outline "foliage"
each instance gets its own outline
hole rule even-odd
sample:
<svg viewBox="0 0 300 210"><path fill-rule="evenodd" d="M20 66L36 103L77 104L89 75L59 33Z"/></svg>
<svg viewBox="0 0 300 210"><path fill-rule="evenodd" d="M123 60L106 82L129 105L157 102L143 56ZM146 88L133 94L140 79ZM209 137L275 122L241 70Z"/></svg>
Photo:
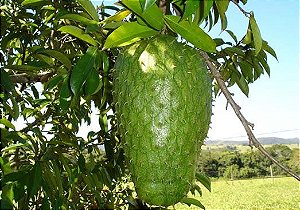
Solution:
<svg viewBox="0 0 300 210"><path fill-rule="evenodd" d="M267 53L277 58L272 48L262 39L253 13L244 13L249 20L249 27L243 38L239 39L227 27L226 11L229 3L236 3L236 1L200 1L196 3L190 0L174 0L159 9L159 1L151 0L130 1L123 0L115 6L100 5L95 8L89 0L1 0L1 9L1 137L2 155L0 160L1 166L2 201L1 208L41 208L45 209L118 208L122 206L140 208L146 205L135 197L134 190L127 185L129 177L124 161L124 155L114 113L112 94L112 69L120 47L160 33L178 34L197 48L208 52L212 60L220 69L223 78L230 87L236 83L247 96L249 91L248 84L253 82L265 72L271 74L267 61ZM78 137L77 133L82 124L91 124L91 114L99 111L99 124L101 129L97 131L89 131L86 138ZM222 31L231 35L233 41L226 41L217 37L213 39L205 31L209 30L220 21ZM187 205L199 203L186 199ZM219 87L215 84L215 95L219 92ZM246 4L247 0L242 0L239 5ZM24 122L24 127L17 126ZM200 24L206 26L201 28ZM199 186L194 188L199 190Z"/></svg>
<svg viewBox="0 0 300 210"><path fill-rule="evenodd" d="M287 175L282 169L278 167L268 159L263 156L258 150L249 150L241 151L238 149L233 150L234 147L225 147L221 149L202 150L199 159L198 167L198 171L203 173L211 177L231 179L241 179L257 177L263 177L271 175L270 167L272 167L273 176L278 176ZM279 160L290 168L297 173L299 173L299 162L298 164L299 153L298 149L292 149L285 145L273 145L266 148L269 153L275 158Z"/></svg>

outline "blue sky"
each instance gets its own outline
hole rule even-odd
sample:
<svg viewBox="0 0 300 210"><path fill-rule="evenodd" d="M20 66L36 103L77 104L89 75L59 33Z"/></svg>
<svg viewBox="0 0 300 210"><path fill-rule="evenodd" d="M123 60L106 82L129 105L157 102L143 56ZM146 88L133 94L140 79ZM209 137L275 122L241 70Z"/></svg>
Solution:
<svg viewBox="0 0 300 210"><path fill-rule="evenodd" d="M255 124L254 133L259 137L271 136L280 137L299 137L299 121L300 117L299 108L299 4L298 0L287 0L283 1L277 0L250 0L245 9L248 11L254 11L255 17L260 29L262 36L273 48L277 54L279 62L270 56L268 60L271 70L271 77L263 76L257 81L250 86L250 91L249 98L246 97L236 88L229 89L235 94L235 101L242 107L242 111L248 120ZM223 95L216 100L211 128L209 132L209 138L213 140L216 139L239 140L245 138L245 133L240 123L231 109L225 110L226 102ZM228 28L236 33L239 37L243 36L248 25L247 20L238 10L233 4L229 9L228 14ZM268 133L263 135L261 133Z"/></svg>
<svg viewBox="0 0 300 210"><path fill-rule="evenodd" d="M299 121L300 117L299 106L299 4L298 0L249 0L247 5L243 7L247 11L253 11L261 32L262 36L273 48L277 54L279 62L270 56L268 61L271 69L271 77L264 75L250 87L249 99L245 96L236 88L231 88L230 91L234 94L234 98L238 104L242 107L242 112L249 121L255 124L254 133L259 137L269 136L280 137L299 137ZM224 97L220 95L214 104L211 128L208 135L210 140L239 140L246 139L246 134L241 124L231 109L226 110L226 101ZM237 37L240 38L244 35L248 25L248 19L238 10L236 6L230 5L228 12L228 28L236 33ZM221 28L217 26L210 34L214 37L218 36ZM105 5L111 4L116 1L109 0L104 2ZM93 1L94 4L101 4L103 1Z"/></svg>

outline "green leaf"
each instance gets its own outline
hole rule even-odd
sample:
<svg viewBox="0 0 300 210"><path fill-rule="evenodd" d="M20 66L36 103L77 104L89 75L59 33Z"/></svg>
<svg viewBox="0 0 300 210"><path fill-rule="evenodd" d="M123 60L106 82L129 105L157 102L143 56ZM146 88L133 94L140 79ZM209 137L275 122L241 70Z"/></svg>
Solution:
<svg viewBox="0 0 300 210"><path fill-rule="evenodd" d="M200 1L191 0L187 0L185 3L184 12L182 19L184 19L190 16L194 13L195 13L197 9L198 9L200 5Z"/></svg>
<svg viewBox="0 0 300 210"><path fill-rule="evenodd" d="M241 61L239 64L241 71L245 79L249 82L253 82L253 69L252 65L245 61Z"/></svg>
<svg viewBox="0 0 300 210"><path fill-rule="evenodd" d="M205 19L207 18L207 17L210 13L210 11L213 6L214 0L210 0L206 1L200 1L200 12L199 10L200 16L200 20L197 22L200 23Z"/></svg>
<svg viewBox="0 0 300 210"><path fill-rule="evenodd" d="M75 26L67 25L69 26L63 26L58 29L58 31L65 32L63 33L68 33L88 43L95 46L97 45L97 43L91 36L87 34L81 29Z"/></svg>
<svg viewBox="0 0 300 210"><path fill-rule="evenodd" d="M210 191L211 191L211 182L209 178L203 174L199 173L195 173L197 174L195 175L197 180Z"/></svg>
<svg viewBox="0 0 300 210"><path fill-rule="evenodd" d="M187 204L189 206L194 205L200 207L201 209L205 209L205 208L200 201L194 198L191 198L185 197L179 202Z"/></svg>
<svg viewBox="0 0 300 210"><path fill-rule="evenodd" d="M262 67L263 67L269 76L270 76L270 68L265 57L266 55L264 51L262 51L258 54L257 58Z"/></svg>
<svg viewBox="0 0 300 210"><path fill-rule="evenodd" d="M164 25L163 18L163 14L156 4L154 4L148 8L146 9L148 10L143 11L141 6L137 1L127 0L122 0L122 4L123 4L129 9L135 13L143 19L147 23L152 27L155 29L160 30L162 29Z"/></svg>
<svg viewBox="0 0 300 210"><path fill-rule="evenodd" d="M149 8L154 4L156 3L156 0L139 0L142 10L143 11L147 10Z"/></svg>
<svg viewBox="0 0 300 210"><path fill-rule="evenodd" d="M66 19L73 20L88 26L89 25L97 25L98 23L97 21L89 19L81 15L77 14L66 14L64 15L59 17L59 19Z"/></svg>
<svg viewBox="0 0 300 210"><path fill-rule="evenodd" d="M255 53L257 56L260 51L262 47L262 39L260 31L258 26L254 17L254 15L251 15L250 18L250 24L253 36L254 45L255 49Z"/></svg>
<svg viewBox="0 0 300 210"><path fill-rule="evenodd" d="M90 0L77 0L77 1L86 11L91 17L94 20L98 22L99 21L99 17L96 10L94 6Z"/></svg>
<svg viewBox="0 0 300 210"><path fill-rule="evenodd" d="M69 77L67 77L65 78L60 91L59 101L59 105L62 110L67 110L69 107L71 103L72 95L72 94L69 83Z"/></svg>
<svg viewBox="0 0 300 210"><path fill-rule="evenodd" d="M102 80L100 79L99 74L96 70L97 69L92 68L90 73L86 81L85 86L85 94L88 95L92 95L98 92L101 88L103 84L102 85Z"/></svg>
<svg viewBox="0 0 300 210"><path fill-rule="evenodd" d="M216 44L212 38L199 27L196 25L192 24L191 25L189 21L183 20L179 22L180 18L181 17L170 15L165 15L165 20L168 25L174 32L178 33L184 38L195 46L207 52L215 52L216 50Z"/></svg>
<svg viewBox="0 0 300 210"><path fill-rule="evenodd" d="M112 22L119 22L121 21L128 16L131 12L132 11L125 9L127 10L124 10L120 11L104 20L104 21L101 22L101 24Z"/></svg>
<svg viewBox="0 0 300 210"><path fill-rule="evenodd" d="M95 47L89 47L86 53L79 59L74 67L73 71L71 72L70 79L70 86L71 90L75 96L78 96L80 90L84 84L87 78L95 63L95 59L97 54L97 48Z"/></svg>
<svg viewBox="0 0 300 210"><path fill-rule="evenodd" d="M0 119L0 124L4 125L5 126L14 130L15 130L15 126L9 121L5 118L1 118L3 119Z"/></svg>
<svg viewBox="0 0 300 210"><path fill-rule="evenodd" d="M30 197L31 197L37 194L38 191L41 187L42 175L42 171L41 166L39 162L36 162L36 163L33 168L31 173L30 177L32 181L30 186L29 187Z"/></svg>
<svg viewBox="0 0 300 210"><path fill-rule="evenodd" d="M248 43L249 45L252 41L252 32L250 28L248 27L246 34L244 37L242 42L247 45Z"/></svg>
<svg viewBox="0 0 300 210"><path fill-rule="evenodd" d="M2 199L1 203L1 209L3 204L2 203L4 201L8 203L5 205L9 205L9 206L13 207L14 199L13 183L9 183L9 184L3 186L2 188L1 201ZM12 209L14 208L10 208Z"/></svg>
<svg viewBox="0 0 300 210"><path fill-rule="evenodd" d="M59 61L69 69L71 69L72 65L71 61L70 61L66 55L58 51L50 49L49 50L47 49L48 50L44 49L46 50L42 50L40 51L39 49L38 53L45 54L50 56L58 60Z"/></svg>
<svg viewBox="0 0 300 210"><path fill-rule="evenodd" d="M104 45L104 49L112 48L116 47L123 46L130 44L140 39L141 38L145 38L153 36L159 33L159 32L152 29L146 26L141 25L136 22L132 22L128 23L125 23L115 30L108 36Z"/></svg>
<svg viewBox="0 0 300 210"><path fill-rule="evenodd" d="M225 30L227 27L227 21L226 14L225 14L228 8L229 2L229 0L218 0L216 1L215 1L218 11L219 14L221 19L221 26L222 30Z"/></svg>
<svg viewBox="0 0 300 210"><path fill-rule="evenodd" d="M248 97L249 93L249 88L248 84L243 75L241 75L240 79L236 81L237 84L243 93Z"/></svg>
<svg viewBox="0 0 300 210"><path fill-rule="evenodd" d="M46 1L44 0L24 0L21 5L24 6L32 4L40 3Z"/></svg>
<svg viewBox="0 0 300 210"><path fill-rule="evenodd" d="M276 58L277 62L278 60L276 53L274 50L272 50L274 49L269 46L267 41L263 40L262 45L263 50L267 51L267 52L275 58Z"/></svg>
<svg viewBox="0 0 300 210"><path fill-rule="evenodd" d="M238 41L236 35L230 30L226 29L228 30L225 30L232 38L237 44Z"/></svg>
<svg viewBox="0 0 300 210"><path fill-rule="evenodd" d="M65 77L65 75L56 75L56 76L52 78L44 84L44 90L46 90L50 91L62 81L63 81L63 80Z"/></svg>
<svg viewBox="0 0 300 210"><path fill-rule="evenodd" d="M5 90L9 92L13 90L14 88L14 84L11 82L9 74L2 68L1 69L1 85Z"/></svg>

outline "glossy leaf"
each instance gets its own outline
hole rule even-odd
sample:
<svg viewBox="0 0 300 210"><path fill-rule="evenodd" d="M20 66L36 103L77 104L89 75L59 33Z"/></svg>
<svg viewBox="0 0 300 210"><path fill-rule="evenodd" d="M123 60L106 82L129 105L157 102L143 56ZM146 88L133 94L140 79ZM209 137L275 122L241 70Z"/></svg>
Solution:
<svg viewBox="0 0 300 210"><path fill-rule="evenodd" d="M216 50L216 45L213 39L199 27L196 25L192 24L191 25L189 21L184 20L180 21L180 17L175 16L171 15L167 15L166 17L165 15L165 20L168 25L174 32L178 33L184 38L191 43L196 47L201 49L207 52L215 52Z"/></svg>
<svg viewBox="0 0 300 210"><path fill-rule="evenodd" d="M196 173L195 178L196 176L197 181L198 181L205 187L210 191L211 191L211 183L210 179L206 176L200 173Z"/></svg>
<svg viewBox="0 0 300 210"><path fill-rule="evenodd" d="M115 22L119 22L123 20L125 18L130 14L131 14L131 11L126 9L127 10L122 10L113 15L109 17L100 23L104 24L102 23Z"/></svg>
<svg viewBox="0 0 300 210"><path fill-rule="evenodd" d="M2 186L1 203L1 209L3 204L5 201L6 207L10 207L9 208L13 209L14 198L13 183L8 183L10 184L5 184L7 185Z"/></svg>
<svg viewBox="0 0 300 210"><path fill-rule="evenodd" d="M154 4L156 3L156 0L139 0L142 10L143 11L147 10L149 8Z"/></svg>
<svg viewBox="0 0 300 210"><path fill-rule="evenodd" d="M251 15L250 18L250 24L253 36L254 45L255 49L255 53L257 56L260 51L262 47L262 39L260 31L255 19L253 15Z"/></svg>
<svg viewBox="0 0 300 210"><path fill-rule="evenodd" d="M86 11L91 17L93 20L98 21L99 21L99 18L96 10L94 6L90 0L77 0L77 1Z"/></svg>
<svg viewBox="0 0 300 210"><path fill-rule="evenodd" d="M97 54L97 48L95 47L89 47L87 51L77 62L74 67L73 71L71 72L70 79L70 86L71 90L75 96L78 96L80 90L85 82L93 67L95 63L95 59Z"/></svg>
<svg viewBox="0 0 300 210"><path fill-rule="evenodd" d="M189 206L194 205L200 207L201 209L205 209L205 208L202 203L198 200L194 198L191 198L185 197L179 202L187 204Z"/></svg>
<svg viewBox="0 0 300 210"><path fill-rule="evenodd" d="M200 5L200 1L190 0L188 0L185 2L184 13L182 18L184 19L190 16L194 13L195 13L197 9L198 9Z"/></svg>
<svg viewBox="0 0 300 210"><path fill-rule="evenodd" d="M64 75L58 75L52 78L44 84L44 90L50 91L61 82L62 82L65 77Z"/></svg>
<svg viewBox="0 0 300 210"><path fill-rule="evenodd" d="M85 93L86 95L90 95L94 94L100 90L103 84L102 85L102 80L100 79L99 74L96 70L97 69L92 68L90 73L86 81L85 86Z"/></svg>
<svg viewBox="0 0 300 210"><path fill-rule="evenodd" d="M97 43L91 36L87 34L81 29L75 26L67 25L69 26L63 26L58 29L60 31L66 33L68 33L88 43L95 46L97 45Z"/></svg>
<svg viewBox="0 0 300 210"><path fill-rule="evenodd" d="M131 22L129 23L125 23L115 30L108 36L104 45L104 49L112 48L116 47L123 46L130 44L140 39L141 38L145 38L153 36L159 33L156 31L146 26L141 25L136 22Z"/></svg>
<svg viewBox="0 0 300 210"><path fill-rule="evenodd" d="M266 54L264 53L266 52L262 51L258 54L257 58L259 62L264 69L270 77L270 68L268 64L266 59L265 58L263 54Z"/></svg>
<svg viewBox="0 0 300 210"><path fill-rule="evenodd" d="M4 125L5 126L14 130L15 130L15 126L8 120L6 118L2 118L1 120L0 118L0 124Z"/></svg>
<svg viewBox="0 0 300 210"><path fill-rule="evenodd" d="M59 17L59 19L67 19L76 21L85 25L97 25L98 23L97 21L89 19L81 15L77 14L66 14L64 15Z"/></svg>
<svg viewBox="0 0 300 210"><path fill-rule="evenodd" d="M56 50L48 49L50 50L46 49L44 50L38 51L38 53L45 54L50 56L58 60L59 61L69 69L71 69L72 65L71 61L70 61L66 55Z"/></svg>
<svg viewBox="0 0 300 210"><path fill-rule="evenodd" d="M162 29L164 25L163 18L163 14L156 4L154 4L147 9L148 10L143 11L141 6L137 1L139 0L134 1L130 0L122 0L122 4L123 4L132 11L142 18L147 23L152 27L155 29L160 30Z"/></svg>
<svg viewBox="0 0 300 210"><path fill-rule="evenodd" d="M226 14L225 14L228 8L229 2L229 0L218 0L216 1L215 1L218 11L219 14L221 19L221 26L222 30L225 30L227 27L227 19ZM218 18L215 18L215 24L217 19Z"/></svg>
<svg viewBox="0 0 300 210"><path fill-rule="evenodd" d="M252 41L252 32L250 28L248 28L245 36L244 37L242 42L245 44L250 44Z"/></svg>

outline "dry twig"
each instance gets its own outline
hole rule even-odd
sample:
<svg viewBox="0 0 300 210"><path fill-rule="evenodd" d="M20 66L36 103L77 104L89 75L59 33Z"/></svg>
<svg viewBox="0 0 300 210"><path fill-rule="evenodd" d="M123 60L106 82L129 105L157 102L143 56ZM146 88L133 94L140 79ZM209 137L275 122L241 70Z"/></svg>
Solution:
<svg viewBox="0 0 300 210"><path fill-rule="evenodd" d="M295 173L281 163L269 154L261 144L256 138L252 131L252 129L254 125L248 122L246 118L243 115L240 110L241 109L233 99L227 87L221 77L220 73L213 63L211 62L209 57L207 53L200 51L200 53L204 58L212 74L216 80L222 92L233 109L235 113L241 122L248 136L249 141L250 145L254 145L260 152L268 158L274 163L290 175L299 181L300 181L300 176Z"/></svg>

